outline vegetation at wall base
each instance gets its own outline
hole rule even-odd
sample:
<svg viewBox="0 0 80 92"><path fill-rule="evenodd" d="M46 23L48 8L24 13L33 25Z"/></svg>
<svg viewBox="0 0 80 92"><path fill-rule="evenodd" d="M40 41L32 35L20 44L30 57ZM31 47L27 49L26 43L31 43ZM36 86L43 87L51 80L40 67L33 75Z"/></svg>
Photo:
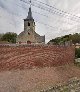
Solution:
<svg viewBox="0 0 80 92"><path fill-rule="evenodd" d="M80 58L80 48L76 48L75 50L75 54L76 58Z"/></svg>
<svg viewBox="0 0 80 92"><path fill-rule="evenodd" d="M80 67L80 62L75 62L74 64L78 67Z"/></svg>
<svg viewBox="0 0 80 92"><path fill-rule="evenodd" d="M80 48L75 48L75 56L76 60L77 58L78 60L80 57ZM74 64L79 67L80 67L80 63L79 60L77 61L79 62L75 61Z"/></svg>

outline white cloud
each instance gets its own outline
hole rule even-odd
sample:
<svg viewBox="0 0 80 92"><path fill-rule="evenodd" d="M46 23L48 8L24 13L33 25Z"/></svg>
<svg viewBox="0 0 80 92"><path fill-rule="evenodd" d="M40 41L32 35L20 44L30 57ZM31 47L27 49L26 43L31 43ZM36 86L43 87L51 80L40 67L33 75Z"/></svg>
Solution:
<svg viewBox="0 0 80 92"><path fill-rule="evenodd" d="M41 13L48 16L48 17L43 16L33 12L33 18L38 21L37 23L36 21L36 32L42 35L45 35L46 37L46 42L58 36L59 36L71 33L79 32L79 25L80 27L79 23L76 22L71 20L72 19L67 19L67 17L62 17L61 15L53 14L52 14L48 12L32 6L32 11L37 11L35 12ZM0 33L4 33L9 31L18 33L19 34L22 30L23 32L24 26L23 19L27 17L27 13L28 11L29 5L28 5L24 3L19 0L0 0ZM66 11L72 14L74 14L78 16L80 16L80 0L37 0L45 3L46 3L55 7L64 11ZM52 28L48 26L46 26L49 25L54 27ZM42 23L47 24L48 25L45 25L41 24ZM38 1L33 1L36 2ZM70 18L72 18L71 16ZM40 24L39 22L40 22L41 22ZM25 8L22 8L23 7ZM74 21L74 18L73 19Z"/></svg>

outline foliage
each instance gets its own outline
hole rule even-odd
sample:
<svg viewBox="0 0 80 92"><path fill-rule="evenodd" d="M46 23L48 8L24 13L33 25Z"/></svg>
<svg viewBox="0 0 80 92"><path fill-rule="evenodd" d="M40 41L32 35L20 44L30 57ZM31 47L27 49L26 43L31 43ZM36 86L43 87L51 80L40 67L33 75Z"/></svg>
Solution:
<svg viewBox="0 0 80 92"><path fill-rule="evenodd" d="M16 40L17 34L12 32L8 32L6 33L1 37L1 41L7 41L11 43L16 43Z"/></svg>
<svg viewBox="0 0 80 92"><path fill-rule="evenodd" d="M1 39L4 34L2 34L4 33L0 34L0 42L1 40Z"/></svg>
<svg viewBox="0 0 80 92"><path fill-rule="evenodd" d="M79 67L80 67L80 62L74 62L75 65Z"/></svg>
<svg viewBox="0 0 80 92"><path fill-rule="evenodd" d="M75 55L76 59L80 58L80 48L76 48L75 51ZM80 67L80 62L75 61L74 63L75 65Z"/></svg>
<svg viewBox="0 0 80 92"><path fill-rule="evenodd" d="M55 43L53 44L58 44L63 43L67 41L72 41L73 44L80 43L80 33L76 33L72 35L73 34L71 34L59 37L56 38L49 41L50 42Z"/></svg>
<svg viewBox="0 0 80 92"><path fill-rule="evenodd" d="M75 50L75 54L76 58L80 58L80 48L76 48Z"/></svg>

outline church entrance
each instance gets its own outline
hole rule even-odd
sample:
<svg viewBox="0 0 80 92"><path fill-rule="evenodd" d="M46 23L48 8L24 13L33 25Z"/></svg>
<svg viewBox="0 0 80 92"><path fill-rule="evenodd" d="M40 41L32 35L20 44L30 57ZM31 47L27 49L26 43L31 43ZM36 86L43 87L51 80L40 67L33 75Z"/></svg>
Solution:
<svg viewBox="0 0 80 92"><path fill-rule="evenodd" d="M31 41L27 41L27 44L31 44Z"/></svg>

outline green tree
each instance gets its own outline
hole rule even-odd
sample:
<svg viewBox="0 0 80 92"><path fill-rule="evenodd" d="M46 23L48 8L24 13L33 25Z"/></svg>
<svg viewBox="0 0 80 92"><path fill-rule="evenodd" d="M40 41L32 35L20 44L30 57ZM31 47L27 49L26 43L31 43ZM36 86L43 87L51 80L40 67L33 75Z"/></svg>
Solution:
<svg viewBox="0 0 80 92"><path fill-rule="evenodd" d="M16 40L17 34L12 32L8 32L4 34L1 39L3 41L7 41L11 43L16 43Z"/></svg>
<svg viewBox="0 0 80 92"><path fill-rule="evenodd" d="M0 33L0 42L1 40L1 39L4 34L2 33Z"/></svg>
<svg viewBox="0 0 80 92"><path fill-rule="evenodd" d="M49 41L50 42L52 42L56 44L65 43L67 41L72 41L73 44L80 43L80 33L76 33L72 35L73 34L71 34L59 37L56 38Z"/></svg>
<svg viewBox="0 0 80 92"><path fill-rule="evenodd" d="M80 58L80 48L76 48L75 53L76 58Z"/></svg>

